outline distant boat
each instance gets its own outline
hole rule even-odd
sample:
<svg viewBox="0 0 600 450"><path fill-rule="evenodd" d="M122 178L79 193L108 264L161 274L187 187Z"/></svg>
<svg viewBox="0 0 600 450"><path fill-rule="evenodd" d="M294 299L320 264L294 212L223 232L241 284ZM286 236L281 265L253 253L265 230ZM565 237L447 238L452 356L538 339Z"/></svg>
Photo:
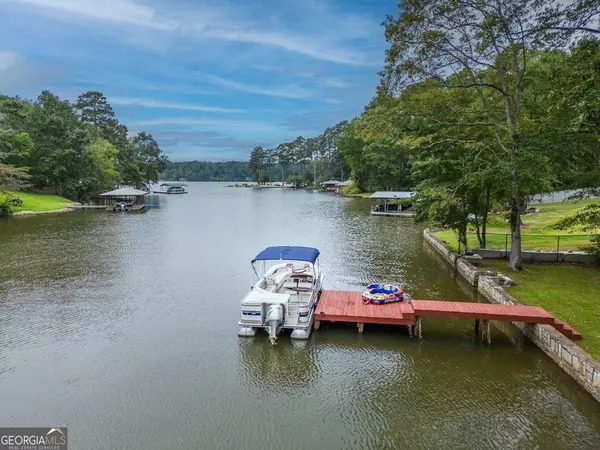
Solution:
<svg viewBox="0 0 600 450"><path fill-rule="evenodd" d="M155 193L172 194L187 194L188 192L187 187L189 186L185 183L179 182L166 182L161 184L160 185L160 190L156 191L152 191Z"/></svg>

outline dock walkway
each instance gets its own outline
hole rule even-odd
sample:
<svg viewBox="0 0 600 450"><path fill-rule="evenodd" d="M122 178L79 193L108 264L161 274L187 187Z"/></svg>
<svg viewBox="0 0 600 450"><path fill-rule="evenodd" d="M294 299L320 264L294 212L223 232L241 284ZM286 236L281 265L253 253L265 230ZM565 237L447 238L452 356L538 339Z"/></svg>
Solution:
<svg viewBox="0 0 600 450"><path fill-rule="evenodd" d="M365 324L375 324L406 325L414 327L416 333L421 335L421 318L430 316L475 319L475 327L477 331L480 327L480 321L483 322L482 333L484 339L490 341L489 320L530 323L547 324L552 326L571 340L581 340L581 335L567 324L557 319L540 307L523 305L506 305L482 303L423 300L413 300L409 302L401 302L382 305L364 304L361 292L324 290L315 311L315 330L320 327L321 322L339 322L356 323L361 334Z"/></svg>

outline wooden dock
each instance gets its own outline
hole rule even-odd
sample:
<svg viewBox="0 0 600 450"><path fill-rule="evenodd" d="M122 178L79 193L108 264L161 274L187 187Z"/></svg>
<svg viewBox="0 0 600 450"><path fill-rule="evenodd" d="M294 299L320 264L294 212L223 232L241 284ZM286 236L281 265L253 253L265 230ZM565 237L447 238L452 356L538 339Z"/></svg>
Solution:
<svg viewBox="0 0 600 450"><path fill-rule="evenodd" d="M370 215L375 216L392 216L399 217L410 218L414 217L414 213L410 212L405 212L389 211L385 212L375 211L370 211Z"/></svg>
<svg viewBox="0 0 600 450"><path fill-rule="evenodd" d="M144 210L145 208L145 204L134 204L133 206L132 204L131 210L126 212L139 212ZM113 210L114 205L108 205L102 207L107 211L108 211L112 212Z"/></svg>
<svg viewBox="0 0 600 450"><path fill-rule="evenodd" d="M498 321L543 324L549 324L571 340L581 340L581 335L567 324L557 319L540 307L523 305L508 305L481 303L422 300L413 300L409 303L401 302L382 305L364 304L361 292L324 290L316 307L314 328L319 329L321 322L338 322L357 323L359 334L363 332L364 324L409 325L416 334L421 335L421 318L430 316L474 319L476 332L481 328L483 340L490 341L490 326L489 321L494 320Z"/></svg>

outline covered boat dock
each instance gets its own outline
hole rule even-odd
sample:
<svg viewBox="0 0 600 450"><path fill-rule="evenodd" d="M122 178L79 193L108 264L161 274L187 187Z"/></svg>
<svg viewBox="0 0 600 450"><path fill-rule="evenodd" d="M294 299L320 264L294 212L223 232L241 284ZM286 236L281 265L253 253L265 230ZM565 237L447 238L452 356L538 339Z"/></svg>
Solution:
<svg viewBox="0 0 600 450"><path fill-rule="evenodd" d="M119 202L130 202L132 206L131 211L140 211L144 209L145 205L144 197L148 194L148 192L128 187L124 187L100 194L101 199L102 198L107 210L112 210L114 205Z"/></svg>
<svg viewBox="0 0 600 450"><path fill-rule="evenodd" d="M377 216L413 217L412 211L407 211L413 204L407 205L403 206L403 201L412 198L416 192L410 191L377 191L370 196L372 205L370 214Z"/></svg>

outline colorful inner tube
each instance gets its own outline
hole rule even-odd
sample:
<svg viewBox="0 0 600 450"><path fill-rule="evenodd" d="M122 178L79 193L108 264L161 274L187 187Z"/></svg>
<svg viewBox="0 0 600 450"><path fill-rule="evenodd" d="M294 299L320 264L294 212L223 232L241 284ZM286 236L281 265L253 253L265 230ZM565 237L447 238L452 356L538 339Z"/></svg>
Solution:
<svg viewBox="0 0 600 450"><path fill-rule="evenodd" d="M388 284L376 284L368 285L366 291L361 295L365 304L383 304L396 302L400 302L404 300L404 295L403 291L399 286Z"/></svg>

